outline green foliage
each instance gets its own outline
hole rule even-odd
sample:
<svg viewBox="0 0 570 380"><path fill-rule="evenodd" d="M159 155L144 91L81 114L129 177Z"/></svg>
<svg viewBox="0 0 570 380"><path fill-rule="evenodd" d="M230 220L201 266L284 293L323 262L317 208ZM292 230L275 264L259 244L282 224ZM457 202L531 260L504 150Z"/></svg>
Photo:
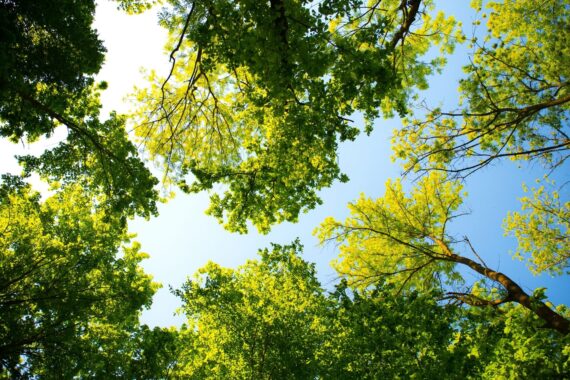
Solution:
<svg viewBox="0 0 570 380"><path fill-rule="evenodd" d="M461 378L477 369L476 360L467 357L463 347L451 350L450 345L456 335L455 326L463 316L461 310L453 306L439 306L431 293L422 295L414 291L401 295L394 295L394 286L380 284L365 292L350 292L345 281L327 298L315 278L313 266L300 259L298 242L290 246L274 245L272 250L260 251L261 260L251 261L234 270L209 263L202 269L176 293L183 299L188 322L180 331L180 350L172 376L201 379L218 378L243 379L247 378L266 379L280 378L293 379L321 378L332 379L431 378L437 374L449 374L446 378Z"/></svg>
<svg viewBox="0 0 570 380"><path fill-rule="evenodd" d="M261 250L259 261L250 261L234 270L210 263L198 271L194 279L187 282L176 293L184 302L182 309L188 318L187 325L181 332L185 345L181 356L177 359L178 367L175 373L178 377L197 379L215 379L224 378L243 379L247 378L266 379L315 378L318 369L315 354L323 333L322 319L325 303L323 292L315 276L314 266L302 260L298 255L301 248L298 242L288 246L274 245L271 250Z"/></svg>
<svg viewBox="0 0 570 380"><path fill-rule="evenodd" d="M365 1L323 1L316 4L306 1L273 0L268 2L215 0L191 2L173 0L163 12L161 22L169 30L172 70L166 78L150 74L150 87L137 92L140 104L136 132L152 158L163 164L166 182L177 184L186 192L211 191L211 205L207 212L217 218L230 231L246 232L248 220L262 232L267 232L271 225L284 221L296 221L299 214L321 203L316 191L348 177L340 172L336 155L339 142L354 139L360 131L348 118L356 112L363 113L368 133L378 115L405 114L407 100L414 88L426 88L426 77L444 63L441 57L426 63L419 59L435 43L447 52L453 49L455 20L439 14L434 19L427 13L432 7L432 1L383 1L381 5ZM214 184L223 184L220 191Z"/></svg>
<svg viewBox="0 0 570 380"><path fill-rule="evenodd" d="M130 14L137 14L142 13L163 2L162 0L113 0L119 4L119 8L124 10Z"/></svg>
<svg viewBox="0 0 570 380"><path fill-rule="evenodd" d="M16 141L24 137L32 142L43 135L51 135L57 122L42 111L31 106L27 98L35 99L47 107L61 114L74 107L84 91L94 83L92 76L98 72L102 64L105 50L95 31L91 27L95 10L95 1L67 0L58 2L58 7L42 1L25 0L21 1L3 1L0 6L0 135Z"/></svg>
<svg viewBox="0 0 570 380"><path fill-rule="evenodd" d="M537 188L531 188L532 198L526 197L521 198L522 212L511 212L504 222L505 231L515 236L519 242L515 257L522 259L523 255L528 256L530 270L535 274L543 272L561 275L569 265L570 253L570 201L564 202L560 199L559 191L551 191L543 185ZM548 178L546 180L548 187L553 187L554 183L548 183ZM525 192L529 190L525 187Z"/></svg>
<svg viewBox="0 0 570 380"><path fill-rule="evenodd" d="M460 322L452 346L452 350L462 350L476 365L471 378L476 379L559 379L568 377L570 373L570 343L567 336L563 336L551 330L541 328L542 323L536 316L520 306L508 305L499 313L494 309L484 309L474 308L466 310L464 317ZM558 310L568 318L568 313Z"/></svg>
<svg viewBox="0 0 570 380"><path fill-rule="evenodd" d="M0 361L3 374L15 377L31 374L43 374L52 377L74 369L67 357L81 352L82 341L91 335L95 325L104 325L112 331L125 323L136 319L141 308L150 305L152 295L158 287L138 264L146 257L137 243L132 243L119 216L108 213L94 205L94 200L77 185L67 186L42 203L38 194L20 181L13 179L2 184L0 195L0 304Z"/></svg>
<svg viewBox="0 0 570 380"><path fill-rule="evenodd" d="M440 286L442 280L459 280L453 261L445 259L446 254L435 245L435 239L448 241L453 240L446 232L447 223L457 215L457 211L462 202L460 182L446 182L446 177L440 173L433 172L421 179L412 190L409 195L405 192L399 179L387 182L385 195L375 201L362 195L358 201L349 205L351 216L343 223L328 217L315 232L322 242L332 240L341 244L339 259L332 263L338 273L348 279L350 285L359 288L364 288L381 280L398 285L400 289L407 288L427 290Z"/></svg>
<svg viewBox="0 0 570 380"><path fill-rule="evenodd" d="M444 112L437 108L430 111L425 118L408 119L405 127L396 133L394 141L395 157L405 159L404 167L408 170L428 170L432 168L467 175L498 158L507 157L516 160L539 158L547 165L556 167L566 159L570 142L569 137L570 95L569 88L570 69L567 63L570 59L570 3L566 0L550 0L538 3L532 0L511 0L502 2L486 2L486 13L480 14L480 18L486 23L487 32L480 42L476 37L471 41L474 51L470 64L463 69L468 76L460 82L459 88L463 107L456 111ZM473 4L481 12L481 2ZM482 20L477 20L474 24L479 25Z"/></svg>
<svg viewBox="0 0 570 380"><path fill-rule="evenodd" d="M33 142L62 126L68 129L66 139L40 156L19 157L26 177L36 172L51 183L54 194L44 201L21 177L3 176L0 192L0 378L193 378L197 379L426 378L570 378L569 311L546 302L543 287L529 295L509 277L486 266L466 238L460 242L448 234L448 224L459 215L463 185L442 173L469 174L499 157L526 159L538 157L554 168L565 160L568 142L568 1L545 1L538 6L530 0L488 2L488 35L482 43L472 40L475 51L460 87L463 109L455 112L430 111L424 121L412 120L395 136L395 155L405 160L405 170L433 170L407 192L402 180L388 181L385 195L377 201L362 197L350 206L351 216L343 223L328 218L317 232L322 241L333 240L341 245L341 255L334 265L343 280L328 297L317 280L314 265L300 259L300 242L259 251L260 257L232 270L210 262L178 290L188 322L181 329L151 328L138 323L141 308L148 307L158 286L138 265L146 256L126 229L127 218L156 214L156 180L141 161L125 129L126 118L113 113L104 122L100 117L99 92L107 87L92 80L102 65L104 49L92 27L94 1L64 0L57 5L27 0L0 2L0 137ZM281 221L296 221L299 214L319 204L318 190L349 178L339 171L337 145L371 129L376 118L408 114L410 99L427 86L427 77L441 68L456 43L465 40L453 18L433 11L433 1L295 0L245 1L213 0L197 1L169 0L159 19L169 32L172 69L166 78L150 73L150 86L136 92L141 105L135 116L136 134L150 158L163 164L165 181L187 192L210 191L211 203L208 211L231 231L246 232L249 221L263 233ZM518 256L527 255L533 272L563 273L568 261L568 203L541 187L522 200L523 211L510 214L504 228L519 239ZM456 264L466 266L499 287L488 291L478 282L462 293L448 287L464 285ZM115 0L128 13L141 13L162 0ZM428 63L422 60L435 44L440 53ZM349 118L356 114L365 120L361 129ZM458 254L467 246L474 257Z"/></svg>
<svg viewBox="0 0 570 380"><path fill-rule="evenodd" d="M330 329L319 358L323 369L322 378L329 379L428 379L432 378L465 379L476 360L467 357L462 350L448 350L455 333L454 324L460 319L460 310L451 306L439 306L435 300L437 294L411 292L404 296L394 296L394 286L375 286L370 290L361 293L348 291L346 282L343 281L331 296L334 303L329 316Z"/></svg>
<svg viewBox="0 0 570 380"><path fill-rule="evenodd" d="M514 281L503 273L489 268L476 252L466 236L463 240L456 240L445 231L450 220L460 215L457 210L461 203L461 184L457 181L447 181L445 175L440 172L431 172L420 180L408 195L403 191L400 181L388 182L385 196L375 201L364 198L349 206L352 214L343 224L331 218L327 219L316 232L322 241L334 240L341 244L340 260L333 264L341 275L348 279L350 286L364 289L379 281L397 285L397 294L409 289L423 291L442 289L447 285L461 285L464 279L454 268L458 264L470 269L476 274L497 284L502 289L491 297L483 297L476 292L476 287L462 292L448 290L444 298L463 304L480 307L497 307L506 303L515 302L523 306L542 319L546 327L556 330L565 335L570 332L570 321L555 311L539 297L531 297ZM474 257L470 258L462 254L460 243L466 243Z"/></svg>
<svg viewBox="0 0 570 380"><path fill-rule="evenodd" d="M47 151L39 157L21 157L26 173L36 172L51 181L60 181L64 183L80 183L95 196L105 192L110 209L120 212L125 211L125 216L139 215L146 217L156 213L157 192L152 188L158 183L140 160L136 148L129 140L124 127L124 118L114 114L106 121L100 121L100 109L99 92L106 87L106 83L94 85L93 77L99 70L103 61L104 49L91 25L95 8L94 1L65 0L56 7L48 2L35 1L1 2L0 7L0 134L13 142L24 141L33 142L42 137L50 137L58 126L65 126L68 131L66 139L53 149Z"/></svg>
<svg viewBox="0 0 570 380"><path fill-rule="evenodd" d="M86 121L81 130L71 130L66 139L54 148L46 151L39 157L31 156L18 157L26 175L37 173L49 182L59 182L63 184L81 184L84 190L94 195L105 194L105 206L112 212L124 214L124 218L136 215L147 217L157 214L156 203L158 195L154 187L158 182L139 158L137 149L127 136L124 117L112 113L109 119L102 123L96 118Z"/></svg>
<svg viewBox="0 0 570 380"><path fill-rule="evenodd" d="M145 325L140 326L133 321L126 321L126 323L116 324L94 323L90 325L82 339L80 349L65 358L66 367L72 369L62 378L79 378L108 379L113 378L136 379L170 379L179 348L178 331L173 328L162 328L156 327L152 329Z"/></svg>

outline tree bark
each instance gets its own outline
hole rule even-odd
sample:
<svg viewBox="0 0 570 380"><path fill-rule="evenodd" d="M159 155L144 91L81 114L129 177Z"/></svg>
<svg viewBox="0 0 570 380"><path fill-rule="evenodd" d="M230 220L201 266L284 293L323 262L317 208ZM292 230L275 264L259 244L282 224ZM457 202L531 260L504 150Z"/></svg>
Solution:
<svg viewBox="0 0 570 380"><path fill-rule="evenodd" d="M503 273L489 269L470 259L456 254L451 251L445 242L436 238L431 239L442 249L443 253L450 261L466 265L478 273L488 278L501 284L507 292L507 296L502 302L512 301L520 304L534 313L546 323L546 327L557 330L566 336L570 331L570 321L555 312L540 300L534 299L529 295L514 281Z"/></svg>
<svg viewBox="0 0 570 380"><path fill-rule="evenodd" d="M408 0L410 1L403 0L400 7L404 15L400 29L395 33L389 45L393 50L401 40L402 41L409 32L412 24L415 20L416 16L419 11L421 0ZM406 7L409 6L409 8Z"/></svg>

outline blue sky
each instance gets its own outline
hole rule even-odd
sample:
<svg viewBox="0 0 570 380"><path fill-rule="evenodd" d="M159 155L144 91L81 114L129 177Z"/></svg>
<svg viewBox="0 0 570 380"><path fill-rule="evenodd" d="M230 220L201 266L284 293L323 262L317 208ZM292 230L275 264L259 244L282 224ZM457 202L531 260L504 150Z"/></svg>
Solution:
<svg viewBox="0 0 570 380"><path fill-rule="evenodd" d="M172 316L180 303L168 290L168 286L179 287L185 279L210 260L225 266L235 267L256 256L257 249L268 247L270 243L288 244L298 237L305 246L305 259L316 263L321 283L328 288L334 283L336 276L329 264L338 254L335 246L320 247L312 232L327 215L343 220L347 215L347 203L358 198L360 192L374 198L383 194L385 180L399 176L400 167L390 161L390 137L393 129L399 127L399 120L377 120L375 131L369 136L362 135L355 142L342 144L339 153L340 167L351 178L347 184L336 183L332 188L320 192L324 205L300 217L297 224L286 223L274 227L269 235L260 235L252 229L248 235L229 234L212 218L203 214L209 202L207 194L181 195L159 207L160 216L149 220L137 219L130 223L131 230L137 233L144 250L150 254L150 258L143 263L144 269L165 286L156 295L152 308L143 314L143 322L153 325L167 326L181 323L184 318ZM513 260L508 252L515 249L515 239L504 237L501 224L508 211L519 209L518 197L523 196L521 182L531 184L542 175L539 166L525 166L521 168L511 162L502 162L475 174L469 178L466 187L469 194L464 206L472 212L451 226L458 236L467 235L490 267L501 270L523 286L527 291L544 286L549 288L548 294L553 302L570 304L570 297L565 290L568 286L568 277L531 276L524 263ZM108 50L106 63L98 78L109 82L109 88L103 96L104 113L114 109L125 113L130 106L123 99L135 85L144 86L144 81L139 68L154 68L160 73L168 73L168 58L163 53L163 45L166 35L157 25L156 14L151 12L131 17L116 10L116 4L101 0L97 12L96 27ZM432 79L430 90L421 94L430 104L437 105L441 102L452 107L457 100L457 80L468 56L466 50L460 49L449 59L448 69L441 75ZM467 35L471 30L470 23L472 16L468 8L468 1L443 1L444 9L464 22ZM10 156L19 148L2 143L0 153L3 171L15 170ZM558 170L558 176L562 178L567 171L568 167ZM472 279L467 273L466 278L469 283Z"/></svg>

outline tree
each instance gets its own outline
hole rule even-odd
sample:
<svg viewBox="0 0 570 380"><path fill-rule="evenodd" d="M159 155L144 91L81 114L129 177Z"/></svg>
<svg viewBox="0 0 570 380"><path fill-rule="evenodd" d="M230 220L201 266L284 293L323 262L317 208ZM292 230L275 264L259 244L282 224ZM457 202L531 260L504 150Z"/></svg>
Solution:
<svg viewBox="0 0 570 380"><path fill-rule="evenodd" d="M402 158L405 172L444 171L451 177L465 177L497 160L508 158L515 160L538 160L551 176L556 168L563 167L570 146L569 131L570 102L568 61L570 52L564 42L570 38L570 9L568 1L548 1L540 3L524 0L486 3L489 14L483 13L481 18L487 18L487 32L480 43L476 37L471 41L475 49L469 65L463 67L468 76L460 81L461 109L447 113L438 108L429 111L426 116L407 121L407 125L396 133L394 144L395 157ZM534 190L534 199L522 198L523 211L511 213L504 222L507 232L512 233L520 241L515 257L529 257L529 265L534 273L546 271L552 274L560 274L568 264L568 205L566 193L545 176L545 181L550 184ZM474 1L473 6L479 12L482 8L482 1ZM566 176L562 175L562 183L566 182Z"/></svg>
<svg viewBox="0 0 570 380"><path fill-rule="evenodd" d="M141 308L150 306L151 298L158 286L138 265L146 256L126 230L126 218L138 215L147 217L156 213L157 192L153 188L157 182L139 158L137 150L127 136L124 117L112 113L107 120L101 120L99 94L106 87L106 83L95 84L93 77L101 67L105 50L92 26L95 2L67 0L55 6L47 1L0 1L0 135L13 142L20 140L32 143L43 137L50 137L59 126L67 128L67 136L55 147L38 156L17 157L24 168L24 177L36 172L49 182L56 193L45 201L18 177L4 176L0 182L0 325L0 376L14 378L117 377L128 372L150 378L149 371L158 374L152 361L161 361L159 356L144 348L149 341L163 342L160 332L137 325ZM145 3L128 1L121 5L132 10L140 9ZM127 341L138 343L137 352L128 357ZM121 345L122 354L111 351ZM126 338L120 345L113 338ZM103 357L117 359L104 363Z"/></svg>
<svg viewBox="0 0 570 380"><path fill-rule="evenodd" d="M145 274L139 264L146 256L137 243L129 244L131 236L127 232L120 215L111 214L96 205L105 203L103 197L94 200L78 185L66 187L44 201L17 177L4 177L0 190L0 291L0 360L2 375L11 377L64 375L75 371L70 358L81 352L83 340L92 335L100 324L112 330L136 320L142 307L148 307L158 284L152 282L151 276Z"/></svg>
<svg viewBox="0 0 570 380"><path fill-rule="evenodd" d="M48 179L68 183L82 182L83 186L96 194L104 192L110 209L124 211L129 217L136 214L147 217L156 213L157 192L152 188L158 183L140 160L135 146L129 141L124 125L124 118L113 114L105 121L100 120L99 92L106 87L105 83L95 85L93 77L100 69L104 56L104 49L96 31L91 27L95 8L94 1L65 0L55 7L47 1L0 1L0 136L8 138L12 142L22 141L35 142L41 137L50 137L59 126L67 127L67 137L55 148L47 151L39 157L19 157L27 173L36 172Z"/></svg>
<svg viewBox="0 0 570 380"><path fill-rule="evenodd" d="M106 194L102 199L110 213L122 214L123 221L136 215L146 217L157 214L156 203L158 199L158 193L154 188L158 181L149 171L139 157L136 146L131 142L125 130L125 117L112 113L109 119L103 122L99 120L97 111L84 121L81 128L71 130L66 139L54 148L47 150L38 157L29 155L17 157L23 167L25 177L37 172L47 183L81 184L85 192L89 192L96 197L100 194ZM77 125L71 121L66 125ZM99 107L98 101L94 107Z"/></svg>
<svg viewBox="0 0 570 380"><path fill-rule="evenodd" d="M545 165L556 168L567 159L570 145L569 130L570 102L569 69L570 51L566 42L570 39L570 10L568 1L551 0L539 3L528 0L512 0L503 2L487 2L488 13L483 13L482 18L487 18L488 33L483 36L482 41L475 37L472 43L476 47L469 65L463 67L468 76L460 81L461 107L458 111L444 112L439 107L429 111L427 116L408 120L408 125L396 133L395 150L397 156L405 160L405 169L409 171L422 170L440 170L459 176L466 176L498 159L507 157L514 160L540 159ZM473 5L479 12L482 8L481 1L474 1Z"/></svg>
<svg viewBox="0 0 570 380"><path fill-rule="evenodd" d="M92 76L98 72L103 62L104 50L95 30L91 29L95 8L94 1L65 0L55 7L48 3L29 0L21 1L1 1L0 6L1 31L0 36L0 115L0 134L15 141L23 137L33 141L43 135L50 135L56 126L57 121L44 111L39 105L63 115L78 102L93 83Z"/></svg>
<svg viewBox="0 0 570 380"><path fill-rule="evenodd" d="M437 378L448 379L523 379L528 378L555 379L567 377L570 369L569 335L563 336L554 330L541 328L544 322L528 309L516 304L505 304L500 311L495 308L461 307L439 302L440 291L424 292L411 291L396 295L395 286L377 283L363 291L351 290L344 279L330 296L331 304L326 320L329 325L319 360L322 378L331 379ZM568 318L568 308L559 307L557 311Z"/></svg>
<svg viewBox="0 0 570 380"><path fill-rule="evenodd" d="M365 287L381 279L396 285L399 293L408 289L423 291L462 283L462 278L456 270L456 266L460 265L469 269L500 287L500 291L492 297L484 297L476 291L447 291L446 298L473 306L485 306L498 307L503 304L512 302L520 304L541 318L545 326L566 335L570 328L570 321L537 298L526 293L518 284L505 274L488 267L473 248L468 239L458 240L449 235L447 227L452 220L461 215L458 211L462 201L461 186L458 181L448 181L444 175L434 171L420 180L407 196L404 191L400 180L388 181L384 197L374 200L363 197L349 206L352 216L341 223L329 217L317 231L321 241L332 240L342 243L340 259L334 266L356 286ZM461 248L459 243L464 243L472 250L473 258L457 253Z"/></svg>
<svg viewBox="0 0 570 380"><path fill-rule="evenodd" d="M405 295L395 295L394 286L377 283L363 292L349 289L346 280L342 280L330 297L332 304L327 320L331 324L319 358L322 370L321 377L327 379L348 379L426 378L464 379L476 372L477 360L467 356L465 347L456 347L452 350L449 349L456 333L455 326L463 316L461 310L451 305L438 305L436 298L437 294L411 292Z"/></svg>
<svg viewBox="0 0 570 380"><path fill-rule="evenodd" d="M407 100L414 88L426 88L426 77L444 64L442 56L426 63L419 60L435 43L444 52L452 51L456 39L454 18L431 14L432 1L341 1L325 0L317 3L285 0L235 2L226 0L190 1L171 0L169 8L162 13L161 22L170 32L169 50L172 67L167 77L150 74L150 88L138 91L139 109L136 133L149 155L163 165L165 179L188 192L211 191L211 205L207 212L221 221L228 230L246 232L248 220L262 232L267 232L271 225L283 221L295 221L301 212L313 208L321 202L316 191L332 184L334 180L346 181L348 177L340 172L336 155L339 142L353 140L360 130L349 118L356 112L363 113L368 133L376 117L406 113ZM214 184L224 184L221 191L214 191Z"/></svg>
<svg viewBox="0 0 570 380"><path fill-rule="evenodd" d="M297 255L301 248L299 242L286 246L273 245L271 250L266 249L259 252L261 260L249 261L236 269L223 268L213 263L209 263L198 271L194 279L187 282L176 293L184 302L182 309L188 317L187 325L181 331L184 348L177 360L178 366L176 376L195 379L226 378L243 379L247 378L266 379L315 378L318 372L318 364L315 355L322 339L323 329L322 320L325 304L323 291L315 277L314 265L304 261Z"/></svg>

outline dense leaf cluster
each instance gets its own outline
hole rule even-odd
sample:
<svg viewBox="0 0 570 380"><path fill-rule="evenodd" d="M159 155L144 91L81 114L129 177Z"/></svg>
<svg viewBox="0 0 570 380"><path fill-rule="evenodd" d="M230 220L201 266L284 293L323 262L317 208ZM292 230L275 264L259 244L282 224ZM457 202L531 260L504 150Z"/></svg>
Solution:
<svg viewBox="0 0 570 380"><path fill-rule="evenodd" d="M0 325L0 365L15 377L30 375L71 374L88 364L79 358L94 333L103 326L111 331L136 323L137 312L144 306L149 306L158 284L152 282L151 277L142 272L139 263L145 256L137 243L130 244L130 238L118 215L109 214L102 208L93 209L93 199L78 185L65 187L42 203L39 194L32 191L28 185L11 186L9 180L0 190L0 312L2 318Z"/></svg>

